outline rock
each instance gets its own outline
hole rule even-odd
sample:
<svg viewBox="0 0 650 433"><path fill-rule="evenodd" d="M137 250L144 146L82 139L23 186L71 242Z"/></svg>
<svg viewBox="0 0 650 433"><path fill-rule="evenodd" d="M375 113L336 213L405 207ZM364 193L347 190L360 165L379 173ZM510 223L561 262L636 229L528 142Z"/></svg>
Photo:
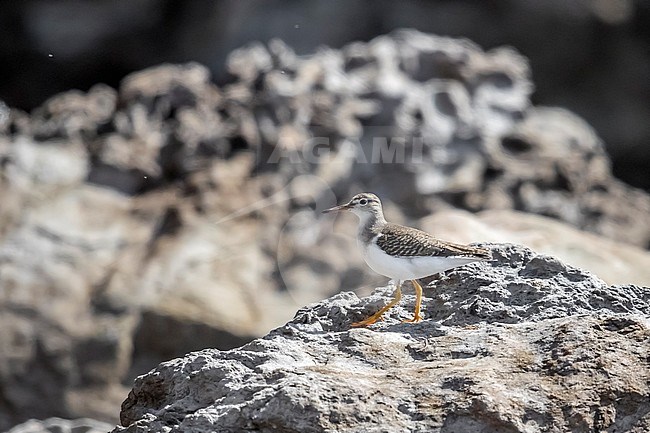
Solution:
<svg viewBox="0 0 650 433"><path fill-rule="evenodd" d="M266 290L257 290L261 280L273 272L273 264L261 251L256 223L241 218L216 225L191 220L191 215L174 215L173 195L133 199L107 189L84 185L52 195L42 204L30 203L31 208L20 208L25 214L9 226L0 248L0 270L2 289L0 293L0 347L1 381L0 428L4 430L29 416L43 418L53 414L72 417L85 415L113 422L127 390L122 384L166 359L205 347L232 348L243 344L289 317L298 306L292 298L279 292L276 286L268 285Z"/></svg>
<svg viewBox="0 0 650 433"><path fill-rule="evenodd" d="M121 7L112 3L15 3L1 16L0 55L6 67L5 79L0 82L0 95L9 105L31 110L51 95L72 88L86 88L90 83L103 82L116 85L126 71L136 71L167 59L190 58L208 65L219 83L229 81L224 60L232 50L249 41L282 40L302 55L324 46L341 47L356 39L366 41L400 26L418 29L425 32L468 38L488 49L503 44L514 46L527 56L535 67L536 100L543 104L562 105L584 116L602 134L615 161L615 173L647 190L650 186L647 174L650 158L643 145L649 141L650 133L646 120L650 115L650 109L645 98L650 88L646 78L650 65L647 37L637 26L647 20L647 7L644 2L578 0L570 3L517 1L508 3L507 12L486 2L460 1L444 3L412 1L374 4L371 12L363 2L340 5L308 2L268 4L255 8L235 3L212 3L208 6L185 2L175 5L172 13L164 13L153 0ZM364 58L361 54L351 64L362 62Z"/></svg>
<svg viewBox="0 0 650 433"><path fill-rule="evenodd" d="M530 106L531 81L528 61L513 50L504 48L485 52L469 41L439 37L412 31L398 31L365 43L353 43L338 51L326 50L298 59L284 44L255 45L235 51L228 61L236 80L224 87L222 103L228 119L236 120L233 132L255 150L259 171L278 171L288 178L309 172L324 178L338 196L350 197L361 190L370 190L403 206L411 217L420 217L432 211L451 206L476 211L486 209L512 209L554 217L580 228L646 248L650 242L650 196L618 181L611 175L610 162L601 140L586 122L564 109ZM241 104L247 105L250 113L241 112Z"/></svg>
<svg viewBox="0 0 650 433"><path fill-rule="evenodd" d="M633 284L650 287L650 252L637 247L578 230L565 223L547 217L506 210L496 210L482 211L477 214L456 210L445 210L420 220L417 225L424 230L442 239L463 243L470 243L478 239L488 242L510 242L525 245L539 253L555 256L564 262L588 271L599 277L609 284Z"/></svg>
<svg viewBox="0 0 650 433"><path fill-rule="evenodd" d="M38 420L32 419L26 422L12 428L8 433L102 433L111 428L110 424L97 421L93 419L84 418L72 420L68 420L59 418L50 418L45 420Z"/></svg>
<svg viewBox="0 0 650 433"><path fill-rule="evenodd" d="M121 423L113 432L177 431L181 432L288 431L318 432L323 431L541 432L546 431L590 432L597 430L641 432L650 429L648 342L650 335L650 289L633 286L609 286L591 274L520 246L491 244L495 260L452 270L425 289L424 321L416 325L399 323L412 315L413 296L409 295L372 329L350 329L350 323L368 315L389 300L390 288L381 288L364 300L346 292L300 310L291 322L238 349L224 352L208 349L166 362L139 378L122 406Z"/></svg>
<svg viewBox="0 0 650 433"><path fill-rule="evenodd" d="M129 336L137 323L137 316L123 312L108 313L97 306L97 296L116 255L129 250L146 231L134 221L124 218L128 211L123 200L109 191L88 187L51 196L41 205L22 208L22 218L7 234L0 245L0 270L2 289L0 293L0 336L2 372L2 402L0 406L0 428L4 429L28 417L46 418L52 414L73 415L71 399L75 393L104 387L102 398L105 403L119 399L120 378L126 376L130 366L131 348ZM76 405L86 409L94 403L80 399ZM103 416L110 418L110 413L103 412ZM82 409L80 415L89 413Z"/></svg>
<svg viewBox="0 0 650 433"><path fill-rule="evenodd" d="M164 65L132 74L116 89L103 85L57 95L29 114L0 106L0 336L0 430L30 418L85 416L113 422L131 379L161 362L202 348L232 349L288 321L298 307L349 289L364 291L385 281L370 272L349 242L357 225L353 217L334 220L318 212L361 190L374 190L384 198L388 217L395 222L414 222L435 210L457 207L471 210L512 209L541 213L582 228L645 247L650 240L648 196L613 179L602 143L587 124L564 110L530 107L529 63L512 49L483 50L469 41L401 31L374 40L300 56L279 40L234 51L227 65L232 76L220 86L212 83L207 67L198 64Z"/></svg>

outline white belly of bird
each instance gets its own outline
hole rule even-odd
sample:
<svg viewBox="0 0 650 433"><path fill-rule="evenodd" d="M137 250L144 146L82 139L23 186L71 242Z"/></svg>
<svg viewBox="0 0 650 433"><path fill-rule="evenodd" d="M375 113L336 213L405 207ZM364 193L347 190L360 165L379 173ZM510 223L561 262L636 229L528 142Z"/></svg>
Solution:
<svg viewBox="0 0 650 433"><path fill-rule="evenodd" d="M387 254L372 242L368 247L362 248L365 261L371 269L380 274L395 280L408 280L422 278L428 276L474 262L479 261L480 259L464 257L441 257L431 256L409 257L394 257Z"/></svg>

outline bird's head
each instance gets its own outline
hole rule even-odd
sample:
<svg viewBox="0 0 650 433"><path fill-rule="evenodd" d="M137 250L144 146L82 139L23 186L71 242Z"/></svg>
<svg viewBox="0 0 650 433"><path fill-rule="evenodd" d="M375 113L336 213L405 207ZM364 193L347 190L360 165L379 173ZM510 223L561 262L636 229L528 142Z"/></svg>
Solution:
<svg viewBox="0 0 650 433"><path fill-rule="evenodd" d="M343 211L350 211L358 216L362 219L364 219L372 215L379 217L382 216L382 207L380 199L374 193L361 193L354 196L348 203L328 209L324 210L323 213Z"/></svg>

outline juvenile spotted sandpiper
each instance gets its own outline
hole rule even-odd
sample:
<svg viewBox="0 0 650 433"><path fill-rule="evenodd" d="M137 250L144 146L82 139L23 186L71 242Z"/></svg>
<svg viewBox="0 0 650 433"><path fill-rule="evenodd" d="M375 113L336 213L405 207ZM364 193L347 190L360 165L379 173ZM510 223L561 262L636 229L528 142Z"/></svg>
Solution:
<svg viewBox="0 0 650 433"><path fill-rule="evenodd" d="M369 326L379 320L383 314L400 301L402 283L407 280L411 281L416 291L414 318L404 321L415 323L421 320L420 310L422 295L422 289L417 279L478 261L491 259L490 250L468 245L461 245L440 240L425 232L413 228L387 222L384 217L381 203L378 197L371 193L362 193L354 196L349 203L325 210L324 213L347 210L357 215L360 220L357 239L366 262L375 272L393 279L397 286L393 299L376 313L362 321L353 323L353 327Z"/></svg>

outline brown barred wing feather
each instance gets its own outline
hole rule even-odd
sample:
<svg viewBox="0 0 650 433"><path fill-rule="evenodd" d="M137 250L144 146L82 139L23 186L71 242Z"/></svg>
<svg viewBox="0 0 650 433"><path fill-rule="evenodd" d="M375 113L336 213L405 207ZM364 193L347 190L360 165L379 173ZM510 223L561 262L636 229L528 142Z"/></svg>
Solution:
<svg viewBox="0 0 650 433"><path fill-rule="evenodd" d="M468 257L475 257L478 259L490 259L490 251L479 247L463 245L442 241L425 232L411 228L389 223L384 226L376 239L377 246L383 251L391 256L404 257L420 257L424 256L453 257L463 256Z"/></svg>

